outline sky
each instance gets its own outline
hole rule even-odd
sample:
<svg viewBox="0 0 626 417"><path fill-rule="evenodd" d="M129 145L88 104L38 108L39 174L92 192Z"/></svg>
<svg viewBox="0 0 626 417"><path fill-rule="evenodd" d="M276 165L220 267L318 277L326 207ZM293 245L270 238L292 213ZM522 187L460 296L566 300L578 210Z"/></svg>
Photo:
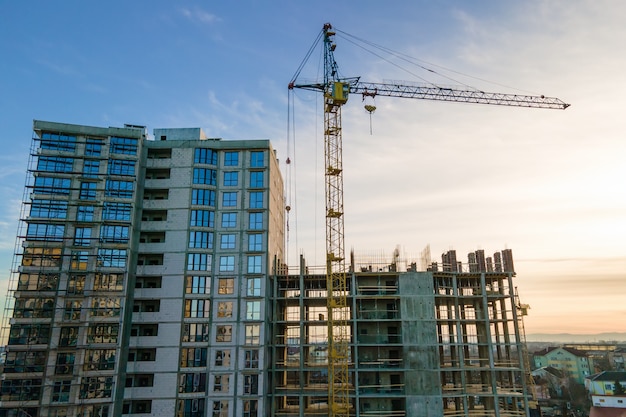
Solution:
<svg viewBox="0 0 626 417"><path fill-rule="evenodd" d="M452 248L466 262L466 253L483 248L488 255L506 248L513 249L518 295L532 308L525 321L526 333L576 333L626 332L626 119L623 114L626 91L626 3L617 0L437 1L252 1L227 2L151 0L94 2L0 1L0 252L0 293L4 294L11 269L34 119L95 126L145 125L149 128L202 127L209 137L228 139L270 139L282 164L290 207L288 253L291 264L302 253L311 265L322 264L324 257L323 119L320 94L296 89L290 99L287 86L326 21L337 29L335 57L342 75L372 82L402 80L496 92L553 96L571 104L567 110L543 110L377 97L371 120L359 96L353 96L343 108L343 142L346 248L390 258L395 248L411 258L429 245L433 261ZM415 58L425 70L397 58L371 54L352 42L359 38ZM314 80L320 76L321 62L318 48L297 79Z"/></svg>

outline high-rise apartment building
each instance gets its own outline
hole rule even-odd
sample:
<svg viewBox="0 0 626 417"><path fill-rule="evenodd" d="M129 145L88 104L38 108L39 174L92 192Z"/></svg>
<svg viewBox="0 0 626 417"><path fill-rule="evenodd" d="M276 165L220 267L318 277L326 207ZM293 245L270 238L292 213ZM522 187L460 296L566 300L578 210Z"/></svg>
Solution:
<svg viewBox="0 0 626 417"><path fill-rule="evenodd" d="M7 345L6 362L0 388L0 417L253 417L272 416L307 417L328 415L328 292L324 270L301 263L292 275L284 264L285 211L282 180L274 150L268 140L228 141L206 138L201 129L156 129L150 141L144 127L104 128L35 121L32 149L4 328ZM521 359L523 335L515 292L512 251L506 250L486 258L482 250L471 253L465 265L451 249L425 271L417 271L417 262L402 260L395 253L390 264L362 263L352 255L347 278L348 319L340 334L348 335L350 414L356 416L465 416L522 417L531 414L526 364Z"/></svg>
<svg viewBox="0 0 626 417"><path fill-rule="evenodd" d="M155 129L155 140L147 140L144 127L104 128L35 121L32 151L10 295L14 302L7 339L8 350L0 395L0 416L114 416L132 414L167 416L257 416L263 405L268 336L266 317L269 265L283 256L284 205L282 179L273 149L268 140L226 141L206 138L200 129Z"/></svg>

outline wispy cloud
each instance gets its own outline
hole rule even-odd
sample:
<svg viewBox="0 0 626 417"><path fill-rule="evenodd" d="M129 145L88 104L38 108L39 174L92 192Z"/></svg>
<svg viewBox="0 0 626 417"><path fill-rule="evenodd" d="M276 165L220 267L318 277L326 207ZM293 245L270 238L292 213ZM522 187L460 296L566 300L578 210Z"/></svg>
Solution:
<svg viewBox="0 0 626 417"><path fill-rule="evenodd" d="M198 8L191 9L183 8L179 10L183 16L192 21L210 25L220 21L222 20L216 15L200 9Z"/></svg>

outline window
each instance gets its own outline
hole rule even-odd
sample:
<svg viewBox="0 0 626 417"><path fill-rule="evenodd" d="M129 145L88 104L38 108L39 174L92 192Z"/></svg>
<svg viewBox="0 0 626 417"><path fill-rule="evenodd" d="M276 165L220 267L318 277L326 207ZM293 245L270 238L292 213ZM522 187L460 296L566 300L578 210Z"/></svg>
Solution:
<svg viewBox="0 0 626 417"><path fill-rule="evenodd" d="M45 149L61 151L68 152L74 152L76 148L76 143L77 139L76 136L72 136L63 134L44 132L41 136L41 143L40 145L41 149Z"/></svg>
<svg viewBox="0 0 626 417"><path fill-rule="evenodd" d="M249 369L258 369L259 367L259 350L255 349L251 349L249 350L245 350L244 353L244 368Z"/></svg>
<svg viewBox="0 0 626 417"><path fill-rule="evenodd" d="M110 398L112 394L113 382L113 377L95 376L97 377L82 377L82 381L80 391L80 399L106 398Z"/></svg>
<svg viewBox="0 0 626 417"><path fill-rule="evenodd" d="M220 238L220 248L223 249L235 249L236 235L234 234L222 234Z"/></svg>
<svg viewBox="0 0 626 417"><path fill-rule="evenodd" d="M132 206L128 203L110 202L105 202L103 207L102 220L131 221L131 216Z"/></svg>
<svg viewBox="0 0 626 417"><path fill-rule="evenodd" d="M120 315L121 309L120 300L119 298L103 297L95 297L92 302L90 313L90 317L116 317Z"/></svg>
<svg viewBox="0 0 626 417"><path fill-rule="evenodd" d="M221 401L213 401L213 408L211 417L227 417L229 416L228 412L229 408L229 401L223 400Z"/></svg>
<svg viewBox="0 0 626 417"><path fill-rule="evenodd" d="M110 159L108 162L108 175L131 176L135 176L135 168L136 162L132 160L128 160Z"/></svg>
<svg viewBox="0 0 626 417"><path fill-rule="evenodd" d="M190 253L187 257L187 269L190 270L206 271L210 271L211 254L202 253Z"/></svg>
<svg viewBox="0 0 626 417"><path fill-rule="evenodd" d="M50 324L13 324L10 329L8 345L22 345L45 344L49 343L50 339Z"/></svg>
<svg viewBox="0 0 626 417"><path fill-rule="evenodd" d="M258 400L243 400L243 417L258 417Z"/></svg>
<svg viewBox="0 0 626 417"><path fill-rule="evenodd" d="M79 295L83 294L85 284L86 276L84 275L71 274L68 278L66 291L67 295Z"/></svg>
<svg viewBox="0 0 626 417"><path fill-rule="evenodd" d="M62 327L60 333L59 342L59 346L66 347L77 346L78 332L78 327L73 326L71 327Z"/></svg>
<svg viewBox="0 0 626 417"><path fill-rule="evenodd" d="M231 228L236 227L237 213L222 213L221 226L223 228Z"/></svg>
<svg viewBox="0 0 626 417"><path fill-rule="evenodd" d="M95 273L94 282L94 291L123 291L124 273L100 273Z"/></svg>
<svg viewBox="0 0 626 417"><path fill-rule="evenodd" d="M79 320L80 318L80 314L82 306L82 300L66 300L65 303L64 316L64 320L68 321Z"/></svg>
<svg viewBox="0 0 626 417"><path fill-rule="evenodd" d="M201 227L214 227L214 219L215 215L214 211L204 210L191 210L191 215L190 226Z"/></svg>
<svg viewBox="0 0 626 417"><path fill-rule="evenodd" d="M100 161L96 160L86 160L84 161L83 170L83 176L85 177L89 177L94 178L98 176L100 167Z"/></svg>
<svg viewBox="0 0 626 417"><path fill-rule="evenodd" d="M62 157L48 156L40 156L37 163L37 170L42 171L60 173L71 173L74 160L73 158Z"/></svg>
<svg viewBox="0 0 626 417"><path fill-rule="evenodd" d="M73 371L75 360L75 353L71 352L59 352L57 355L55 370L55 375L68 375L73 373Z"/></svg>
<svg viewBox="0 0 626 417"><path fill-rule="evenodd" d="M230 366L231 358L231 351L229 350L217 350L215 354L215 357L214 366L222 366L226 367Z"/></svg>
<svg viewBox="0 0 626 417"><path fill-rule="evenodd" d="M184 316L187 318L208 318L210 314L210 301L202 299L193 299L191 300L185 300L185 311Z"/></svg>
<svg viewBox="0 0 626 417"><path fill-rule="evenodd" d="M225 207L236 207L237 205L237 192L223 192L222 195L222 206Z"/></svg>
<svg viewBox="0 0 626 417"><path fill-rule="evenodd" d="M40 240L60 242L63 238L65 227L61 225L38 223L32 223L28 225L27 234L27 240Z"/></svg>
<svg viewBox="0 0 626 417"><path fill-rule="evenodd" d="M252 374L248 375L244 375L244 394L249 395L258 395L258 374Z"/></svg>
<svg viewBox="0 0 626 417"><path fill-rule="evenodd" d="M196 148L194 154L194 163L203 164L217 165L217 154L214 150L206 148Z"/></svg>
<svg viewBox="0 0 626 417"><path fill-rule="evenodd" d="M97 191L96 189L97 187L97 183L93 182L81 182L80 187L79 198L82 200L95 200Z"/></svg>
<svg viewBox="0 0 626 417"><path fill-rule="evenodd" d="M247 290L246 295L249 297L254 297L261 296L261 278L248 278L247 281Z"/></svg>
<svg viewBox="0 0 626 417"><path fill-rule="evenodd" d="M181 360L180 367L199 367L207 365L207 348L182 348L181 351Z"/></svg>
<svg viewBox="0 0 626 417"><path fill-rule="evenodd" d="M260 345L260 324L249 324L245 326L245 345Z"/></svg>
<svg viewBox="0 0 626 417"><path fill-rule="evenodd" d="M106 267L123 268L126 266L126 257L127 253L125 249L98 249L97 259L98 261L98 266L102 267Z"/></svg>
<svg viewBox="0 0 626 417"><path fill-rule="evenodd" d="M138 143L137 139L117 137L110 137L110 153L115 154L122 154L135 155L137 152Z"/></svg>
<svg viewBox="0 0 626 417"><path fill-rule="evenodd" d="M193 184L216 185L216 172L214 169L202 168L193 168Z"/></svg>
<svg viewBox="0 0 626 417"><path fill-rule="evenodd" d="M238 166L239 164L239 152L233 151L228 151L224 153L224 166Z"/></svg>
<svg viewBox="0 0 626 417"><path fill-rule="evenodd" d="M234 279L232 278L219 278L218 281L218 294L222 295L233 294L234 292Z"/></svg>
<svg viewBox="0 0 626 417"><path fill-rule="evenodd" d="M224 173L223 184L225 186L238 186L238 176L239 172L235 171L229 171Z"/></svg>
<svg viewBox="0 0 626 417"><path fill-rule="evenodd" d="M191 231L189 236L189 248L200 248L209 249L213 248L213 233L209 232Z"/></svg>
<svg viewBox="0 0 626 417"><path fill-rule="evenodd" d="M103 225L101 229L100 236L100 241L106 243L127 243L129 240L129 226L107 225Z"/></svg>
<svg viewBox="0 0 626 417"><path fill-rule="evenodd" d="M33 190L35 194L50 194L65 195L69 195L70 190L70 186L71 180L67 178L54 178L39 176L35 178L34 186Z"/></svg>
<svg viewBox="0 0 626 417"><path fill-rule="evenodd" d="M74 242L72 243L76 246L89 246L91 241L91 235L92 229L90 228L77 227L75 230Z"/></svg>
<svg viewBox="0 0 626 417"><path fill-rule="evenodd" d="M133 181L106 180L106 187L105 194L107 197L124 198L132 198L133 194Z"/></svg>
<svg viewBox="0 0 626 417"><path fill-rule="evenodd" d="M220 256L220 262L219 271L222 272L233 272L235 269L235 257L233 256Z"/></svg>
<svg viewBox="0 0 626 417"><path fill-rule="evenodd" d="M209 325L204 323L184 323L183 334L182 342L198 342L205 341L205 342L209 340Z"/></svg>
<svg viewBox="0 0 626 417"><path fill-rule="evenodd" d="M82 205L84 206L78 206L77 210L76 221L90 222L94 220L94 206L86 206Z"/></svg>
<svg viewBox="0 0 626 417"><path fill-rule="evenodd" d="M71 385L71 380L64 380L62 381L55 381L54 384L52 394L52 403L64 403L69 402L69 398Z"/></svg>
<svg viewBox="0 0 626 417"><path fill-rule="evenodd" d="M260 255L255 255L253 256L248 256L248 263L247 272L250 273L261 273L262 269L262 256Z"/></svg>
<svg viewBox="0 0 626 417"><path fill-rule="evenodd" d="M71 251L71 269L78 270L86 270L88 266L89 256L89 251Z"/></svg>
<svg viewBox="0 0 626 417"><path fill-rule="evenodd" d="M214 378L214 384L213 391L216 392L228 392L229 390L229 385L230 375L228 374L222 374L220 375L215 375Z"/></svg>
<svg viewBox="0 0 626 417"><path fill-rule="evenodd" d="M264 206L264 192L262 191L257 191L253 192L249 192L249 208L263 208Z"/></svg>
<svg viewBox="0 0 626 417"><path fill-rule="evenodd" d="M205 392L206 388L206 373L184 373L179 376L179 393Z"/></svg>
<svg viewBox="0 0 626 417"><path fill-rule="evenodd" d="M222 302L218 302L217 318L231 318L233 315L233 302L229 301L224 301Z"/></svg>
<svg viewBox="0 0 626 417"><path fill-rule="evenodd" d="M262 230L263 228L263 213L259 212L251 212L253 213L249 213L249 229L254 230Z"/></svg>
<svg viewBox="0 0 626 417"><path fill-rule="evenodd" d="M249 187L252 188L263 188L264 186L264 172L262 171L251 171L250 174L250 183Z"/></svg>
<svg viewBox="0 0 626 417"><path fill-rule="evenodd" d="M246 304L246 319L249 320L260 320L261 318L261 302L259 301L247 301Z"/></svg>
<svg viewBox="0 0 626 417"><path fill-rule="evenodd" d="M248 237L248 251L262 251L262 246L263 236L264 235L256 233L258 234L249 234Z"/></svg>
<svg viewBox="0 0 626 417"><path fill-rule="evenodd" d="M186 294L210 294L210 288L211 276L186 276Z"/></svg>
<svg viewBox="0 0 626 417"><path fill-rule="evenodd" d="M192 189L192 198L191 205L198 205L215 206L215 191L206 189Z"/></svg>
<svg viewBox="0 0 626 417"><path fill-rule="evenodd" d="M231 342L232 340L232 325L218 325L216 328L216 342Z"/></svg>
<svg viewBox="0 0 626 417"><path fill-rule="evenodd" d="M253 167L264 167L264 151L254 151L250 152L250 166Z"/></svg>
<svg viewBox="0 0 626 417"><path fill-rule="evenodd" d="M178 400L178 411L176 415L178 417L205 417L205 398L194 398L192 399Z"/></svg>
<svg viewBox="0 0 626 417"><path fill-rule="evenodd" d="M91 325L88 329L87 339L88 343L117 343L118 339L119 328L119 324L98 324L96 325Z"/></svg>
<svg viewBox="0 0 626 417"><path fill-rule="evenodd" d="M85 146L85 155L92 156L97 156L101 154L102 142L101 140L92 138L87 138Z"/></svg>
<svg viewBox="0 0 626 417"><path fill-rule="evenodd" d="M67 215L68 204L67 202L52 200L37 200L32 200L30 215L32 217L55 219L65 219Z"/></svg>

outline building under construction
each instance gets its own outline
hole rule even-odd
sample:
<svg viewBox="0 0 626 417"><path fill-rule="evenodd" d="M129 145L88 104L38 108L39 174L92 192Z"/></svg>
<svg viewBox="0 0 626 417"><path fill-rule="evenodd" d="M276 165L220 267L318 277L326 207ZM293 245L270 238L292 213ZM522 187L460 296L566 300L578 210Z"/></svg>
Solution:
<svg viewBox="0 0 626 417"><path fill-rule="evenodd" d="M442 254L442 264L431 263L426 271L417 271L415 262L402 269L398 256L388 264L358 263L353 256L348 281L349 316L347 333L350 337L349 383L351 415L364 416L529 416L533 406L525 367L522 319L513 284L514 270L511 250L505 250L487 259L482 250L468 255L468 263L457 262L455 250ZM298 275L274 275L273 280L271 367L268 371L271 389L271 415L296 417L328 415L328 378L326 284L325 274L313 273L302 258Z"/></svg>
<svg viewBox="0 0 626 417"><path fill-rule="evenodd" d="M325 271L301 262L292 275L284 264L285 214L282 177L273 148L268 140L228 141L207 138L200 129L156 129L150 141L144 127L130 125L108 128L35 121L23 203L3 327L7 348L0 390L0 417L115 417L122 416L203 417L320 416L329 414L329 374L328 291ZM530 414L523 346L521 320L513 284L514 268L510 249L486 258L481 250L470 254L467 264L459 262L454 251L445 252L439 264L420 256L420 267L396 254L384 262L352 256L347 269L341 334L347 347L346 378L340 389L347 391L347 416L525 416Z"/></svg>

